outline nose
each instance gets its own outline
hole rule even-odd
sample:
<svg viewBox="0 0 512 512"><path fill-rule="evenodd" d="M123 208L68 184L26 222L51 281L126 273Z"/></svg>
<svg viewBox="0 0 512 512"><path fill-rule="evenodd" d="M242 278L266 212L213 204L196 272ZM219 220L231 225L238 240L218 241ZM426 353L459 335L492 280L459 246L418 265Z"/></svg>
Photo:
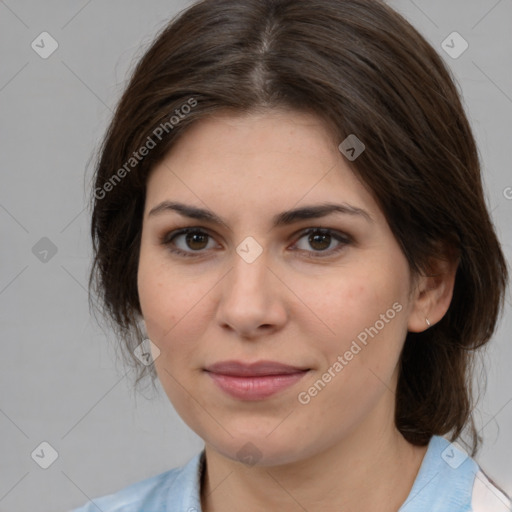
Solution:
<svg viewBox="0 0 512 512"><path fill-rule="evenodd" d="M287 313L285 306L283 284L269 267L265 251L255 260L249 263L234 251L232 268L221 282L220 295L217 309L216 318L219 325L224 329L230 330L245 338L254 338L277 331L287 322Z"/></svg>

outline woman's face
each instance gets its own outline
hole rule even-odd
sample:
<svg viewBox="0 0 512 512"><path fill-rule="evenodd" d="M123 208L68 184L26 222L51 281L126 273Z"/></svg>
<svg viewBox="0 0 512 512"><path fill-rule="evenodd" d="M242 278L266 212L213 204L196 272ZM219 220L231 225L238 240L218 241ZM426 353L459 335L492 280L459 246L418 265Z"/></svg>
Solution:
<svg viewBox="0 0 512 512"><path fill-rule="evenodd" d="M178 142L168 156L152 172L148 180L138 274L138 290L148 336L161 351L154 364L162 386L182 419L214 450L234 460L250 455L262 465L286 463L312 456L353 435L372 436L392 426L398 361L408 328L416 319L408 264L374 199L356 178L323 124L315 117L301 113L275 112L266 114L235 117L227 114L198 122ZM206 367L229 359L247 363L269 360L309 370L280 380L289 385L267 396L248 393L235 396L221 388ZM169 207L150 214L164 200L211 212L211 218L194 218ZM287 212L328 204L342 207L325 215L283 215ZM257 385L241 378L226 379L249 387ZM194 228L192 234L175 234L183 228ZM273 378L259 377L264 389Z"/></svg>

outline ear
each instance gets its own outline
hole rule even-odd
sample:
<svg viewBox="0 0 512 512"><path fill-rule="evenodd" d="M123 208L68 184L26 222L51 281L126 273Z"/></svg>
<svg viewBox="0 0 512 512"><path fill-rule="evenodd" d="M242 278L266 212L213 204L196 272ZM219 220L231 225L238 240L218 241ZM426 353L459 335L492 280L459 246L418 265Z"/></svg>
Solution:
<svg viewBox="0 0 512 512"><path fill-rule="evenodd" d="M437 258L431 258L428 269L426 273L417 277L411 300L412 307L408 323L408 331L413 332L422 332L441 320L448 310L453 294L456 273L459 263L459 257L454 250L446 251L446 256ZM430 325L426 322L428 318Z"/></svg>

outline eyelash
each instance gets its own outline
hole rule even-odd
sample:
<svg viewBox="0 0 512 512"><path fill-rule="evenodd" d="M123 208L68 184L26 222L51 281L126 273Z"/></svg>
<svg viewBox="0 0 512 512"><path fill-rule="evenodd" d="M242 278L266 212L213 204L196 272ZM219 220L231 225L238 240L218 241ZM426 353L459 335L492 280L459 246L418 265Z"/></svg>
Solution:
<svg viewBox="0 0 512 512"><path fill-rule="evenodd" d="M299 249L293 249L307 253L306 257L313 259L320 258L325 258L341 252L346 246L353 243L353 239L349 235L327 228L309 228L302 231L295 244L304 237L313 233L318 234L329 235L340 243L335 249L318 251L307 251ZM184 251L175 247L172 245L175 238L181 235L185 235L190 233L207 235L208 237L213 238L207 231L198 227L184 228L164 234L160 239L160 243L168 248L171 253L186 257L198 257L202 255L203 250L197 251Z"/></svg>

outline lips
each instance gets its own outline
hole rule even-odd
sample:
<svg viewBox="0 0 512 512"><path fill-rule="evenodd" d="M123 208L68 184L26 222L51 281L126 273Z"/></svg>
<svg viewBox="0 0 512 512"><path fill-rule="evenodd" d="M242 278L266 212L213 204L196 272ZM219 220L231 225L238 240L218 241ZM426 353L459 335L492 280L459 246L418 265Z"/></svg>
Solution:
<svg viewBox="0 0 512 512"><path fill-rule="evenodd" d="M231 360L214 363L204 369L208 372L230 376L241 377L254 377L274 375L286 375L306 372L310 368L299 367L268 360L251 363L245 363L241 361Z"/></svg>

